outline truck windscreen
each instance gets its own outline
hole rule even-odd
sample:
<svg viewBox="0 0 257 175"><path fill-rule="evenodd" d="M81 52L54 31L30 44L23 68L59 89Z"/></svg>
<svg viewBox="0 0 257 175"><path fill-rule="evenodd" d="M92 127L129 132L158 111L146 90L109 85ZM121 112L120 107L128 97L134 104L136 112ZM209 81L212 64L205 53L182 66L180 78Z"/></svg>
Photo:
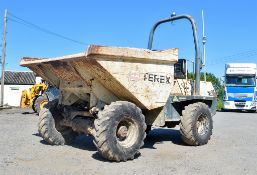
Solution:
<svg viewBox="0 0 257 175"><path fill-rule="evenodd" d="M256 80L255 76L226 76L226 86L251 86L251 87L256 85Z"/></svg>

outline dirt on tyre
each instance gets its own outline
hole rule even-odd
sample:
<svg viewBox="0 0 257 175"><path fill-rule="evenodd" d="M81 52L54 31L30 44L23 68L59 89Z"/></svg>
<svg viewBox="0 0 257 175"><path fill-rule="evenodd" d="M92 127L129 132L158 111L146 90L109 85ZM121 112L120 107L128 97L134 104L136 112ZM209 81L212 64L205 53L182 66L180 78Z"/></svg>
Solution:
<svg viewBox="0 0 257 175"><path fill-rule="evenodd" d="M59 145L70 144L73 142L77 135L78 134L71 129L72 128L61 126L60 123L61 119L62 121L62 117L57 108L58 100L53 100L55 101L48 102L39 113L39 120L38 129L39 133L44 140L48 143L52 145Z"/></svg>
<svg viewBox="0 0 257 175"><path fill-rule="evenodd" d="M34 103L35 112L39 114L41 109L43 109L44 106L48 103L48 99L46 95L41 95L37 97Z"/></svg>
<svg viewBox="0 0 257 175"><path fill-rule="evenodd" d="M105 158L112 161L125 161L134 159L137 154L139 153L139 149L143 146L146 135L145 131L146 129L145 118L141 110L134 104L129 102L123 101L117 101L105 106L103 110L98 113L98 118L94 122L96 133L94 138L94 142L100 154Z"/></svg>
<svg viewBox="0 0 257 175"><path fill-rule="evenodd" d="M180 125L180 131L182 138L182 139L185 143L189 145L196 146L207 144L212 134L213 124L213 122L211 114L209 108L206 104L201 102L197 102L189 105L184 108L186 109L182 111L182 115Z"/></svg>

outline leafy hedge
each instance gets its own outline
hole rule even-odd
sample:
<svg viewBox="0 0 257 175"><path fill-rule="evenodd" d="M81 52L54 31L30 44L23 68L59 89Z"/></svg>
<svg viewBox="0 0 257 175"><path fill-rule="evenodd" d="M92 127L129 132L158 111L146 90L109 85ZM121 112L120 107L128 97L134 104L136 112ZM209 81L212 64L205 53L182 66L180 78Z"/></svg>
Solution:
<svg viewBox="0 0 257 175"><path fill-rule="evenodd" d="M206 81L212 82L212 83L217 95L217 108L219 111L222 107L222 103L224 90L224 86L219 79L220 78L217 78L214 74L210 73L206 73ZM190 79L194 79L194 77L193 73L188 73L188 78ZM204 79L204 73L201 73L200 80L203 81Z"/></svg>

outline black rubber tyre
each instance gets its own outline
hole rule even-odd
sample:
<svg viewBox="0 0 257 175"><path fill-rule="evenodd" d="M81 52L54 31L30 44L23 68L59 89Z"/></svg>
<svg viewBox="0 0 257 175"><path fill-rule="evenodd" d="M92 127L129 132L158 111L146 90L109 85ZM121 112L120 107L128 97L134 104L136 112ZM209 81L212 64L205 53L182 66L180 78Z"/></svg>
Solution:
<svg viewBox="0 0 257 175"><path fill-rule="evenodd" d="M212 117L209 109L207 105L201 102L196 102L198 103L191 104L185 107L185 110L182 111L182 115L180 125L180 132L182 136L182 140L187 144L189 145L196 146L207 144L207 143L211 136L212 135L213 123Z"/></svg>
<svg viewBox="0 0 257 175"><path fill-rule="evenodd" d="M38 113L39 114L41 109L45 106L44 105L48 103L48 97L47 99L46 95L41 95L37 97L34 104L36 104L34 106L36 113Z"/></svg>
<svg viewBox="0 0 257 175"><path fill-rule="evenodd" d="M94 122L96 133L94 138L94 142L100 154L105 158L112 161L125 161L134 159L137 154L139 153L139 149L143 146L146 135L145 131L146 129L145 118L140 108L139 108L134 104L129 102L123 101L117 101L105 106L103 111L98 112L98 117Z"/></svg>
<svg viewBox="0 0 257 175"><path fill-rule="evenodd" d="M72 128L60 126L59 122L62 118L61 114L58 113L57 105L59 101L55 100L54 101L48 102L40 112L39 115L39 120L38 129L39 133L44 140L48 143L52 145L58 145L71 144L74 140L77 135L78 134L71 129Z"/></svg>
<svg viewBox="0 0 257 175"><path fill-rule="evenodd" d="M34 97L32 101L32 108L35 113L37 112L35 108L35 102L37 98L38 97Z"/></svg>

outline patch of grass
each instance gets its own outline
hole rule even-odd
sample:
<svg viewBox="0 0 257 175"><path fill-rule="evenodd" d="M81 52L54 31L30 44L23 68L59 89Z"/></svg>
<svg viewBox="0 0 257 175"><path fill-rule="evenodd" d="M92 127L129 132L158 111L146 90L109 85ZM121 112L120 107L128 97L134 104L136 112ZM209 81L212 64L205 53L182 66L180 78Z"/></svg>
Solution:
<svg viewBox="0 0 257 175"><path fill-rule="evenodd" d="M217 102L217 110L221 110L222 108L222 100L218 99Z"/></svg>

